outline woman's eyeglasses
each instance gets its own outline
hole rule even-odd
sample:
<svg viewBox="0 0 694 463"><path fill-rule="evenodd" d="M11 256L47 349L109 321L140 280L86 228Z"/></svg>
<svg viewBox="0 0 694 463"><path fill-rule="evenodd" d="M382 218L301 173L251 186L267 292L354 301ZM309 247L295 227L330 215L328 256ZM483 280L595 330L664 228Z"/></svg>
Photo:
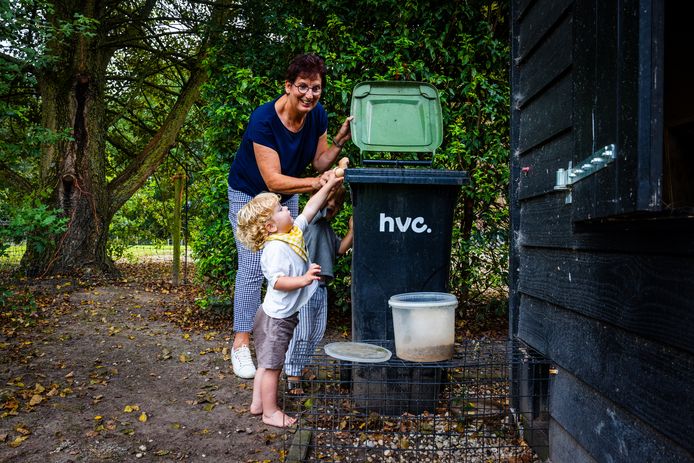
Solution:
<svg viewBox="0 0 694 463"><path fill-rule="evenodd" d="M320 95L322 91L322 87L318 85L311 87L303 83L299 84L300 85L293 84L298 90L300 94L305 95L309 90L310 89L313 95Z"/></svg>

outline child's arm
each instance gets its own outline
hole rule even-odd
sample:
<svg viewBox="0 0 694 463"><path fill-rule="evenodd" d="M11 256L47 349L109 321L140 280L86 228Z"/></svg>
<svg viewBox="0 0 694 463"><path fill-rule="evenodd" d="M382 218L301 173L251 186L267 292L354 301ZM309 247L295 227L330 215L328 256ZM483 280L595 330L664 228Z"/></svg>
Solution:
<svg viewBox="0 0 694 463"><path fill-rule="evenodd" d="M321 269L319 264L311 263L308 270L304 275L295 277L283 276L277 279L274 285L274 289L287 292L297 290L309 285L315 280L320 279L319 274Z"/></svg>
<svg viewBox="0 0 694 463"><path fill-rule="evenodd" d="M340 177L336 177L334 171L326 171L323 175L329 177L325 184L315 193L311 197L307 202L301 214L305 217L307 222L310 223L316 214L323 206L331 190L344 180Z"/></svg>
<svg viewBox="0 0 694 463"><path fill-rule="evenodd" d="M353 220L350 216L349 223L349 228L347 233L342 239L338 251L338 255L343 255L352 247L353 243Z"/></svg>

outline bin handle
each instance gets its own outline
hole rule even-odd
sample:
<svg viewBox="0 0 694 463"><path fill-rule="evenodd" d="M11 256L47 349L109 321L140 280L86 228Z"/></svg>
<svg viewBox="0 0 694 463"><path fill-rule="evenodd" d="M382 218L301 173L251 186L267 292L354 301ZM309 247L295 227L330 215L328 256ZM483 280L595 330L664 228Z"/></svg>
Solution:
<svg viewBox="0 0 694 463"><path fill-rule="evenodd" d="M396 159L364 159L364 155L361 151L359 154L359 159L362 165L374 165L403 166L430 166L434 160L434 153L431 153L431 157L428 159L421 160L423 159L404 160Z"/></svg>

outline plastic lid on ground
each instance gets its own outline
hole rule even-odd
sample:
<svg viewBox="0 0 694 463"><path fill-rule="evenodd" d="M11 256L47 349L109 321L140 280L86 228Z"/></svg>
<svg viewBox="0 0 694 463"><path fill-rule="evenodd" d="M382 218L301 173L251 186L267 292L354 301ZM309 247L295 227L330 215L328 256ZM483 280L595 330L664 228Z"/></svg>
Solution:
<svg viewBox="0 0 694 463"><path fill-rule="evenodd" d="M331 357L341 360L365 363L377 363L384 362L390 359L392 355L391 351L383 347L371 344L356 342L334 342L324 346L325 353Z"/></svg>

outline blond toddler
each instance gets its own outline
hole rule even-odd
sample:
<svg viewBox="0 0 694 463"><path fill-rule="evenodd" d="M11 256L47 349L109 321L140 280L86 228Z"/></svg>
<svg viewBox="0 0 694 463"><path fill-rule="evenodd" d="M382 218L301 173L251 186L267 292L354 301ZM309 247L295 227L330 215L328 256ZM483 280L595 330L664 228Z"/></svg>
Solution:
<svg viewBox="0 0 694 463"><path fill-rule="evenodd" d="M298 320L298 311L312 296L318 285L320 265L310 263L303 239L303 232L323 205L332 189L342 182L342 178L337 177L330 171L322 175L326 182L308 201L301 214L294 221L287 207L281 205L279 195L272 193L261 193L255 197L238 212L238 238L242 244L254 251L262 249L261 268L267 283L267 291L260 310L256 313L253 328L253 334L258 367L254 380L253 396L250 411L254 414L262 414L262 420L266 424L278 427L285 427L294 424L296 420L282 412L277 403L278 385L287 349Z"/></svg>

